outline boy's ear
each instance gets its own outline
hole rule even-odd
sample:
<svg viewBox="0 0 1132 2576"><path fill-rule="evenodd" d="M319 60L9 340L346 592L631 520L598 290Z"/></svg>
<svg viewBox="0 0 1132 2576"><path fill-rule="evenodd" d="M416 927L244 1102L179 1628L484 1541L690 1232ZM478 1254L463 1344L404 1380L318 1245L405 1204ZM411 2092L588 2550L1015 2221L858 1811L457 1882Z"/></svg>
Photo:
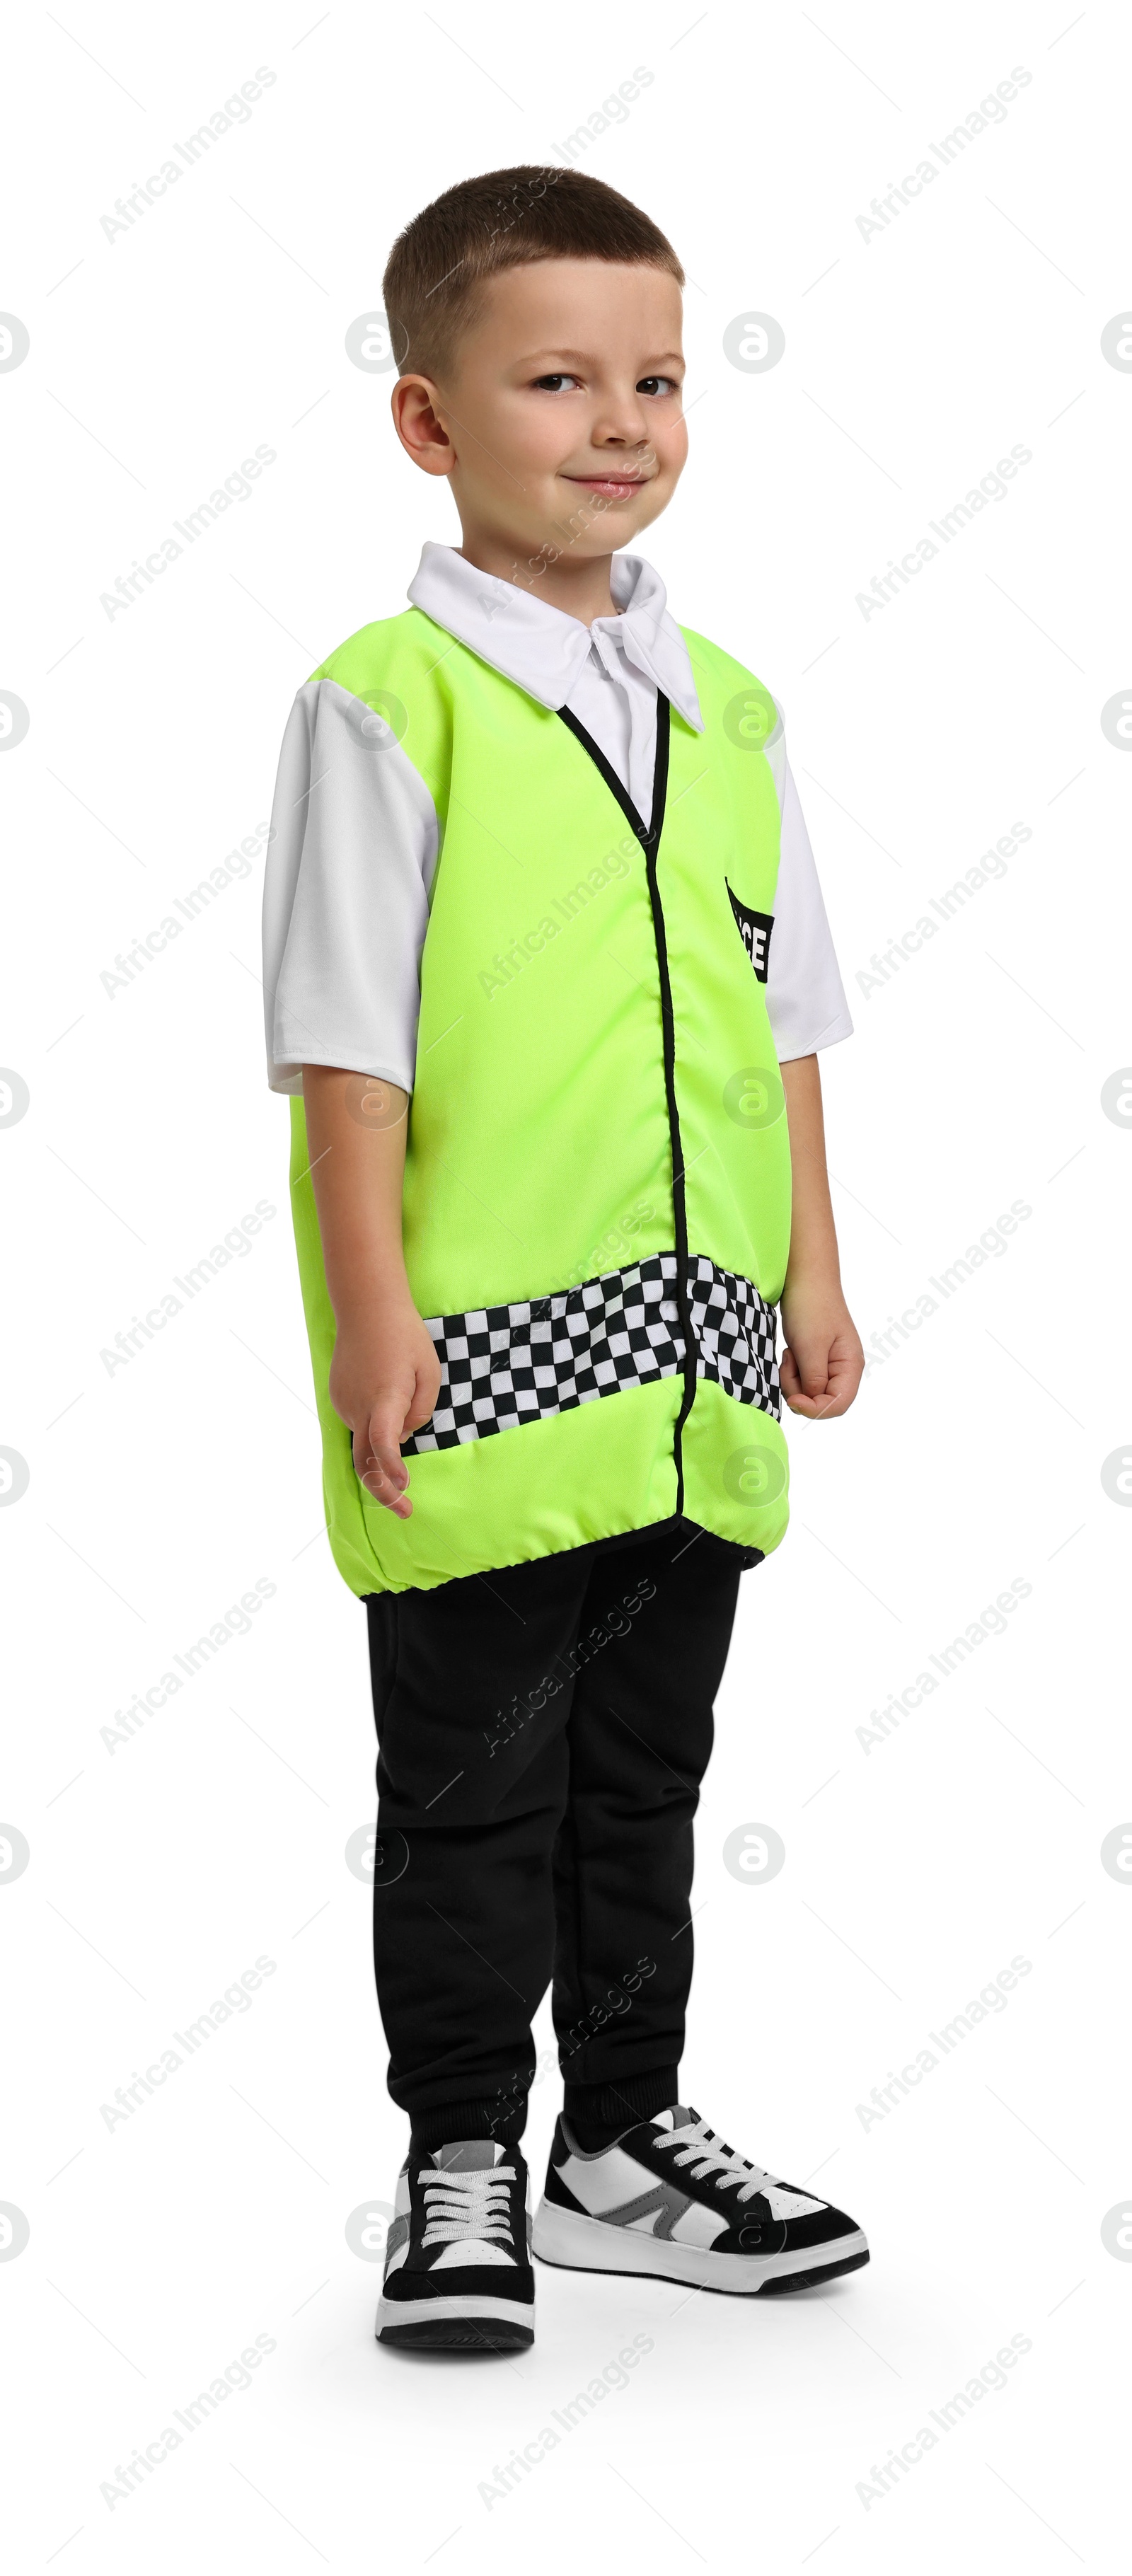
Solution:
<svg viewBox="0 0 1132 2576"><path fill-rule="evenodd" d="M415 464L427 473L437 476L450 474L456 461L455 451L435 407L440 390L423 374L400 377L392 392L391 409L397 436Z"/></svg>

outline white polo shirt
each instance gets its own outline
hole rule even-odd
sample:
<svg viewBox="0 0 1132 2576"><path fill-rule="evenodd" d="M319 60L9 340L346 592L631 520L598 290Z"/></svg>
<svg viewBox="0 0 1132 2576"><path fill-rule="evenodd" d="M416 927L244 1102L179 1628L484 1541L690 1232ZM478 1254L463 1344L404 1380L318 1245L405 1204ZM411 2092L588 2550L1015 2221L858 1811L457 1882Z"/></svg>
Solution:
<svg viewBox="0 0 1132 2576"><path fill-rule="evenodd" d="M304 1062L372 1073L413 1090L422 953L441 838L433 797L400 743L390 740L381 759L373 759L373 714L338 684L324 679L299 689L284 736L272 815L263 911L265 1014L270 1085L277 1092L301 1093ZM568 708L603 752L645 823L651 819L658 689L696 731L704 731L691 660L658 574L640 557L615 555L609 576L617 614L585 625L522 588L479 571L451 547L427 542L407 597L437 624L546 708ZM848 1036L852 1027L796 787L787 761L781 799L781 852L765 1000L779 1061L801 1057Z"/></svg>

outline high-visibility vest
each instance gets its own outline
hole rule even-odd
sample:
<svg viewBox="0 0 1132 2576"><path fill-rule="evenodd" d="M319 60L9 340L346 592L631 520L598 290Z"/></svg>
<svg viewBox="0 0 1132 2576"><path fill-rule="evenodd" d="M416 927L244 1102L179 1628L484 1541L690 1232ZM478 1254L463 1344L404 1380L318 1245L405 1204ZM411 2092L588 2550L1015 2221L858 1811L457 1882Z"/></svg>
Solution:
<svg viewBox="0 0 1132 2576"><path fill-rule="evenodd" d="M325 1279L301 1099L292 1100L292 1209L323 1441L325 1510L334 1561L355 1594L428 1587L682 1516L741 1548L769 1554L786 1529L788 1480L775 1358L776 1313L790 1245L790 1158L784 1096L764 998L778 867L784 744L774 699L718 646L684 629L706 728L700 735L659 695L654 810L642 818L601 752L570 713L549 711L415 609L360 630L311 676L336 683L371 709L375 761L394 734L433 796L443 834L421 967L421 1004L403 1195L404 1254L412 1297L440 1352L443 1384L431 1422L405 1443L413 1514L402 1522L366 1494L353 1468L351 1436L327 1394L335 1327Z"/></svg>

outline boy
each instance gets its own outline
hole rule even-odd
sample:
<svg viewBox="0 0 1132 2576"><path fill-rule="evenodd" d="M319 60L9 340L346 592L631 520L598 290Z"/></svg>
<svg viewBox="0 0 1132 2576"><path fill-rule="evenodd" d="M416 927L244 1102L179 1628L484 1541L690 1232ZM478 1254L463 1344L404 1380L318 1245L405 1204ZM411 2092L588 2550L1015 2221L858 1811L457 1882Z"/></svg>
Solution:
<svg viewBox="0 0 1132 2576"><path fill-rule="evenodd" d="M300 689L283 746L264 906L269 1079L293 1098L292 1201L324 1443L327 1522L336 1564L366 1606L379 1751L374 1944L392 2097L411 2119L376 2328L385 2342L483 2351L530 2342L534 2304L522 2131L534 2063L529 2021L549 1981L566 2091L532 2247L549 2264L644 2274L745 2295L794 2289L868 2261L856 2222L738 2156L678 2096L691 1962L692 1825L742 1573L778 1545L788 1514L773 1310L782 1300L786 1402L812 1419L845 1412L860 1382L862 1349L841 1292L825 1165L816 1049L851 1029L774 700L739 662L670 619L656 573L622 548L665 507L685 461L678 259L652 221L603 183L578 171L520 169L462 182L421 213L395 243L383 289L400 368L393 421L413 463L452 485L462 546L426 545L406 612L362 629Z"/></svg>

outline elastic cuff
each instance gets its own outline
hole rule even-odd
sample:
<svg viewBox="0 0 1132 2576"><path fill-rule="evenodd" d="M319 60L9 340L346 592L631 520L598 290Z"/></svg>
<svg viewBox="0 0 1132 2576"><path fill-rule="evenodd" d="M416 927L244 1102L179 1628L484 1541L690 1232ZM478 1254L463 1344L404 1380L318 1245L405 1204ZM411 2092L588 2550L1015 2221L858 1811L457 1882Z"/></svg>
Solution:
<svg viewBox="0 0 1132 2576"><path fill-rule="evenodd" d="M678 2066L628 2075L616 2082L588 2085L565 2085L563 2110L566 2121L617 2129L650 2118L679 2101Z"/></svg>
<svg viewBox="0 0 1132 2576"><path fill-rule="evenodd" d="M468 2139L492 2139L504 2145L517 2145L524 2133L528 2106L525 2094L519 2099L512 2093L501 2100L499 2096L432 2107L410 2115L412 2126L410 2154L427 2155L442 2146Z"/></svg>

